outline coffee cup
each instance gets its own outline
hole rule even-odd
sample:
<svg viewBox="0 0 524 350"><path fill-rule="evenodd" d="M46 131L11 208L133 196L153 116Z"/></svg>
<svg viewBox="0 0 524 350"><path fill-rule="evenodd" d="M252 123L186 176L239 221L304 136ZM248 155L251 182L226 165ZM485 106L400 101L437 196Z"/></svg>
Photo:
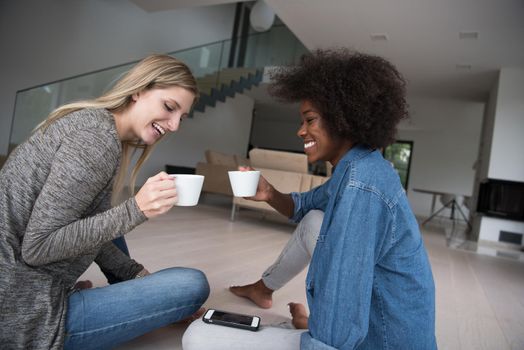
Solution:
<svg viewBox="0 0 524 350"><path fill-rule="evenodd" d="M257 190L260 175L260 171L228 171L230 181L234 196L239 197L250 197L255 195Z"/></svg>
<svg viewBox="0 0 524 350"><path fill-rule="evenodd" d="M200 175L186 174L172 174L168 175L175 179L175 185L177 192L178 200L175 206L193 206L197 205L203 184L204 176Z"/></svg>

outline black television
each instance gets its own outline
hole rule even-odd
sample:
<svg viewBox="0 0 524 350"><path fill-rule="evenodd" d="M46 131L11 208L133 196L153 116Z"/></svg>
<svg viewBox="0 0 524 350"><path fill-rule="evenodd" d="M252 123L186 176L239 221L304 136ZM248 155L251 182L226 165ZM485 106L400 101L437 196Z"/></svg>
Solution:
<svg viewBox="0 0 524 350"><path fill-rule="evenodd" d="M477 208L477 212L489 216L511 220L520 221L524 221L524 182L518 182L493 179L487 179L480 184Z"/></svg>

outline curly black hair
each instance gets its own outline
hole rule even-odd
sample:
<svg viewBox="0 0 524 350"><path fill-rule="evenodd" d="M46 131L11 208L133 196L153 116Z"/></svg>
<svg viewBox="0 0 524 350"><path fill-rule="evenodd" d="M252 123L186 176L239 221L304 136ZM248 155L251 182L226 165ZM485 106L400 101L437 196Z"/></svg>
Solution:
<svg viewBox="0 0 524 350"><path fill-rule="evenodd" d="M269 88L269 93L281 101L288 102L309 101L318 109L331 136L350 140L353 144L363 144L373 148L382 148L394 142L398 124L403 118L407 118L407 104L405 98L406 82L394 66L383 58L351 51L343 48L319 50L303 56L298 65L276 69L271 75L272 82Z"/></svg>

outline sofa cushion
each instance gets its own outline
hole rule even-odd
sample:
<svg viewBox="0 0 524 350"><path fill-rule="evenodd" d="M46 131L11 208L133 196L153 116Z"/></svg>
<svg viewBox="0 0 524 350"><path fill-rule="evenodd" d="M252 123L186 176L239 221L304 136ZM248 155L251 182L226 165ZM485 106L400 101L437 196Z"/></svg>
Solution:
<svg viewBox="0 0 524 350"><path fill-rule="evenodd" d="M232 196L232 190L229 182L228 171L235 169L228 166L210 164L208 163L198 162L196 166L196 174L204 176L204 181L202 191L212 193L222 194Z"/></svg>
<svg viewBox="0 0 524 350"><path fill-rule="evenodd" d="M301 188L302 178L302 174L300 173L287 172L279 170L261 168L257 168L260 172L263 177L278 190L285 193L294 192L300 192Z"/></svg>
<svg viewBox="0 0 524 350"><path fill-rule="evenodd" d="M237 164L234 156L211 150L206 150L205 152L205 156L207 163L212 164L224 166L228 166L232 168L236 168Z"/></svg>
<svg viewBox="0 0 524 350"><path fill-rule="evenodd" d="M234 159L237 167L240 166L250 166L251 164L249 159L244 157L242 157L238 155L234 155Z"/></svg>
<svg viewBox="0 0 524 350"><path fill-rule="evenodd" d="M254 148L249 153L251 166L257 169L262 168L280 170L301 173L308 174L308 169L307 157L305 154L271 150L267 150L258 148Z"/></svg>

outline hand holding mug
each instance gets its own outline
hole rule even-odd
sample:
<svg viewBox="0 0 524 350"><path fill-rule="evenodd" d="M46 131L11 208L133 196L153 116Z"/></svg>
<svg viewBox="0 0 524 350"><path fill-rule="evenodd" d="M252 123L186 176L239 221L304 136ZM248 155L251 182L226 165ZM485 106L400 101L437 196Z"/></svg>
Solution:
<svg viewBox="0 0 524 350"><path fill-rule="evenodd" d="M175 184L175 180L166 173L161 171L159 174L149 178L136 195L135 199L139 208L147 218L153 218L166 212L174 206L178 199Z"/></svg>
<svg viewBox="0 0 524 350"><path fill-rule="evenodd" d="M255 195L250 197L245 197L248 199L256 201L265 201L269 200L270 197L274 188L273 187L262 175L260 175ZM256 170L248 166L239 166L239 171L253 171Z"/></svg>
<svg viewBox="0 0 524 350"><path fill-rule="evenodd" d="M259 175L255 193L254 189L250 192L255 194L251 196L241 196L247 199L255 201L262 201L267 203L283 215L290 218L294 215L294 208L295 206L292 198L290 194L283 194L273 187L263 176ZM246 171L253 171L253 168L240 166L238 171L235 173L240 173ZM233 181L231 181L231 174L230 179L233 188L233 192L235 192L233 185Z"/></svg>

